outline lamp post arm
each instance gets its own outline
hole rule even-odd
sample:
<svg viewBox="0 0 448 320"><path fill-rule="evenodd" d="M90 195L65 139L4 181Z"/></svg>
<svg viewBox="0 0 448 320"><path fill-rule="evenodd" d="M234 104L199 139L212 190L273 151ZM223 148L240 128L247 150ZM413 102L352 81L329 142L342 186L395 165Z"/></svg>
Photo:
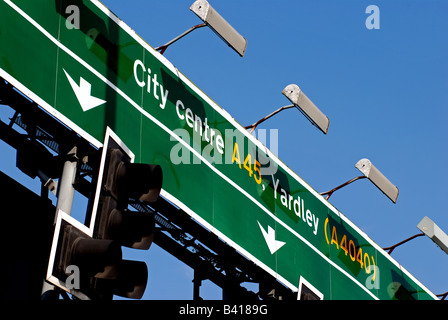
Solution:
<svg viewBox="0 0 448 320"><path fill-rule="evenodd" d="M155 49L155 50L160 51L161 54L163 54L167 48L169 46L175 42L179 40L188 34L197 29L203 27L207 26L207 23L203 23L194 26L175 38L163 45L156 48Z"/></svg>
<svg viewBox="0 0 448 320"><path fill-rule="evenodd" d="M446 292L441 294L437 294L436 296L441 298L441 300L445 300L448 295L448 291Z"/></svg>
<svg viewBox="0 0 448 320"><path fill-rule="evenodd" d="M357 180L367 178L366 176L358 176L342 184L341 185L336 187L331 190L326 192L320 193L321 196L327 195L326 200L328 200L331 195L336 191L352 183Z"/></svg>
<svg viewBox="0 0 448 320"><path fill-rule="evenodd" d="M259 124L265 121L283 110L295 107L295 105L288 105L280 108L268 115L261 119L255 123L251 125L245 127L245 129L250 129L249 133L252 133Z"/></svg>
<svg viewBox="0 0 448 320"><path fill-rule="evenodd" d="M389 247L383 248L383 250L389 250L388 253L389 254L391 254L395 248L415 238L426 235L422 232L423 233L417 234L406 239L394 245Z"/></svg>

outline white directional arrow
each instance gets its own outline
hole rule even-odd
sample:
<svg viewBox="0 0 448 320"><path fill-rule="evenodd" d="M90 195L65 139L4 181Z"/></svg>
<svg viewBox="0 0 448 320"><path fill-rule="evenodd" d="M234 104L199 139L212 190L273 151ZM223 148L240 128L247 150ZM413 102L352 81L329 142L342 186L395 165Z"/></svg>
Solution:
<svg viewBox="0 0 448 320"><path fill-rule="evenodd" d="M95 97L91 96L91 84L84 79L85 78L80 77L80 85L78 85L64 69L63 70L67 77L74 92L83 110L83 111L87 111L96 107L102 104L106 103L106 101Z"/></svg>
<svg viewBox="0 0 448 320"><path fill-rule="evenodd" d="M265 240L271 253L272 254L279 250L282 246L286 244L286 242L279 241L275 239L275 230L269 226L268 227L268 231L266 232L262 225L257 221L260 228L263 234Z"/></svg>

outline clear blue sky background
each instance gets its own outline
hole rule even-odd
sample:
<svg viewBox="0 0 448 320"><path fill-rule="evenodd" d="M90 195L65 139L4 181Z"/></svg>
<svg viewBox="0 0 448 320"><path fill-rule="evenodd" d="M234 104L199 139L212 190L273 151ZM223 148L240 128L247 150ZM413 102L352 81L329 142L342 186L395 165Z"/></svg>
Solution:
<svg viewBox="0 0 448 320"><path fill-rule="evenodd" d="M415 226L426 215L448 233L448 213L446 207L448 191L448 130L447 126L448 108L448 21L446 17L448 2L444 0L326 0L304 1L289 0L265 1L209 0L210 4L248 40L246 55L242 58L225 45L210 29L204 28L197 30L168 49L164 55L193 82L243 125L251 124L289 102L281 93L286 84L296 83L331 120L327 136L316 129L295 109L286 110L258 127L279 130L279 158L320 193L324 192L360 174L353 165L362 158L367 158L400 189L398 200L395 205L367 180L361 180L333 194L329 201L383 248L420 232ZM201 21L188 9L194 1L166 0L102 0L106 5L152 46L159 46ZM191 299L193 295L193 270L153 245L148 252L125 252L128 257L147 261L149 269L149 281L144 299ZM392 255L406 269L436 294L448 291L448 256L428 238L420 237L396 249ZM15 169L15 153L2 143L0 147L3 153L2 170L12 174L39 191L39 183L30 179ZM380 12L380 30L368 30L365 25L367 5L378 5ZM209 282L204 282L200 295L206 299L221 299L221 290Z"/></svg>

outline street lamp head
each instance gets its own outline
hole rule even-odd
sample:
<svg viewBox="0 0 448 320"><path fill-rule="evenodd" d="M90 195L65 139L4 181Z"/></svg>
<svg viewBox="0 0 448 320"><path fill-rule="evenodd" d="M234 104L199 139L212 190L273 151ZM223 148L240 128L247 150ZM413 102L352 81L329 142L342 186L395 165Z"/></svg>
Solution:
<svg viewBox="0 0 448 320"><path fill-rule="evenodd" d="M214 8L205 0L197 0L191 5L190 10L192 11L213 30L233 49L242 57L244 56L247 44L246 39L239 34Z"/></svg>
<svg viewBox="0 0 448 320"><path fill-rule="evenodd" d="M421 231L440 247L444 252L448 254L448 235L443 231L429 218L425 216L420 222L417 226Z"/></svg>
<svg viewBox="0 0 448 320"><path fill-rule="evenodd" d="M326 135L328 130L329 124L329 118L318 109L317 107L305 94L296 84L289 84L282 92L304 115L319 129Z"/></svg>
<svg viewBox="0 0 448 320"><path fill-rule="evenodd" d="M356 163L355 167L361 171L364 175L366 177L386 195L389 199L395 203L397 199L399 192L398 188L389 181L368 159L361 159Z"/></svg>

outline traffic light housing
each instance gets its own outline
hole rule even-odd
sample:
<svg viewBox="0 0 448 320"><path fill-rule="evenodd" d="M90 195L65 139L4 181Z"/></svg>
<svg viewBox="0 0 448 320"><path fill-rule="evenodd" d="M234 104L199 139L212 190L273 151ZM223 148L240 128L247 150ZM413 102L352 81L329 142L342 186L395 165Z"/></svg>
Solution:
<svg viewBox="0 0 448 320"><path fill-rule="evenodd" d="M55 228L46 280L63 289L80 299L96 299L103 298L104 294L96 294L94 285L97 279L114 279L118 277L119 273L119 268L122 258L121 246L117 242L110 240L93 239L90 230L84 225L61 210L58 210L56 218Z"/></svg>
<svg viewBox="0 0 448 320"><path fill-rule="evenodd" d="M96 182L95 191L91 199L85 224L79 222L60 210L57 214L53 241L47 275L47 280L81 299L111 299L114 294L130 298L140 299L145 291L148 275L147 265L143 262L122 260L121 245L139 249L148 249L152 243L155 227L153 214L129 211L128 206L131 199L146 201L156 201L161 190L163 177L161 167L157 165L141 164L133 164L133 154L115 134L108 127L97 171L98 175L93 179L92 184ZM73 266L79 271L79 277L74 279L75 275L69 273Z"/></svg>
<svg viewBox="0 0 448 320"><path fill-rule="evenodd" d="M94 237L100 239L115 239L124 246L139 249L149 249L153 239L154 229L154 218L152 214L139 212L132 212L127 210L130 199L146 201L156 201L160 192L163 178L161 167L157 165L131 163L131 157L124 148L111 139L104 148L100 168L100 173L97 189L98 196L94 205Z"/></svg>
<svg viewBox="0 0 448 320"><path fill-rule="evenodd" d="M122 253L121 248L117 242L110 240L93 239L79 229L72 225L63 221L61 228L61 249L59 257L58 272L65 272L70 265L76 266L82 270L84 275L101 278L112 279L116 278L118 273L118 265L122 258Z"/></svg>
<svg viewBox="0 0 448 320"><path fill-rule="evenodd" d="M146 212L135 212L127 210L131 199L143 201L156 201L161 191L163 178L162 170L159 165L133 163L134 155L112 130L107 130L98 171L98 179L90 218L91 228L93 232L93 239L112 240L123 246L147 250L152 244L155 228L154 214ZM123 261L120 266L120 271L116 279L112 281L105 279L97 278L95 285L97 292L112 292L118 295L134 298L140 298L144 293L148 276L146 263L137 261Z"/></svg>

